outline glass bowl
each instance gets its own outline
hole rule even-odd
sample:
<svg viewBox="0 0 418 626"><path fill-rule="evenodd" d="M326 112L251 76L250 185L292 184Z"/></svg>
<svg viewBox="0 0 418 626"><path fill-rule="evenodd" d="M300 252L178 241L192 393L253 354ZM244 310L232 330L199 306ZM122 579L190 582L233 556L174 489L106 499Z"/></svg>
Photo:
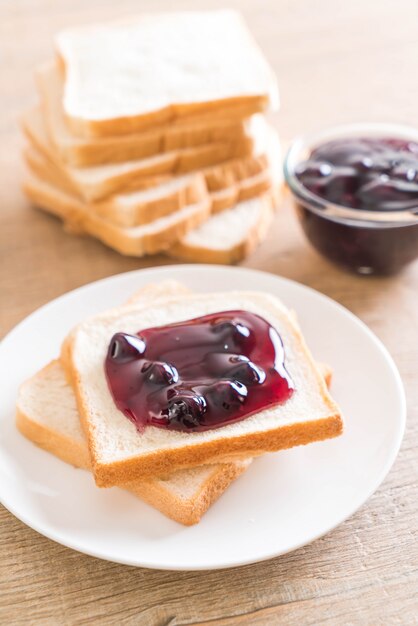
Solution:
<svg viewBox="0 0 418 626"><path fill-rule="evenodd" d="M301 226L311 244L324 256L343 267L361 274L379 274L384 275L396 273L418 257L418 206L408 210L379 211L378 207L372 211L361 210L330 203L326 200L310 192L297 177L295 173L297 166L308 158L313 150L321 144L332 140L357 137L394 138L418 142L418 130L402 125L368 123L344 125L295 139L286 156L284 164L284 177L292 197Z"/></svg>

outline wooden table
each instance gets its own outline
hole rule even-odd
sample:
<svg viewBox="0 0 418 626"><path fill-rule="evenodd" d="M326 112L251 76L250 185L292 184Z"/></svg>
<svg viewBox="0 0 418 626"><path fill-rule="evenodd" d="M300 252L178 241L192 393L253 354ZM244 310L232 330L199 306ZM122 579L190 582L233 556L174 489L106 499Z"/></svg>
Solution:
<svg viewBox="0 0 418 626"><path fill-rule="evenodd" d="M118 624L169 625L204 624L369 625L418 624L417 472L418 426L418 263L394 279L360 278L343 273L326 262L308 247L288 207L283 207L266 242L244 265L298 280L336 299L365 321L389 348L401 372L407 392L409 410L407 431L400 455L384 484L358 513L326 537L291 554L270 561L233 570L207 573L173 573L131 568L97 560L69 550L38 535L1 508L0 513L0 624ZM279 77L283 107L274 120L284 139L291 139L294 134L338 122L372 120L418 123L418 91L416 72L418 57L418 6L415 0L344 1L336 0L261 0L228 1L242 10ZM4 0L0 5L0 173L0 256L0 333L6 333L22 318L47 301L82 284L134 268L169 263L164 257L142 260L124 258L89 239L67 236L56 220L31 209L19 190L22 171L17 115L34 100L33 67L52 55L52 34L62 27L150 8L222 6L223 2L184 1L88 0Z"/></svg>

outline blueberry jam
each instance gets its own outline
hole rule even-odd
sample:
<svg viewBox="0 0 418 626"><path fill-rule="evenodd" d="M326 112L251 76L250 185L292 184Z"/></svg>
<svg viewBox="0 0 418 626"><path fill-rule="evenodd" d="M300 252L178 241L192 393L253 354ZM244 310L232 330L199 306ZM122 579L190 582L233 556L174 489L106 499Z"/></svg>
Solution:
<svg viewBox="0 0 418 626"><path fill-rule="evenodd" d="M307 160L299 161L292 170L292 159L287 159L285 166L286 179L293 193L298 216L302 227L308 239L319 252L346 269L362 274L390 275L396 273L418 257L418 142L412 140L391 138L387 136L381 138L362 136L354 137L350 135L314 145Z"/></svg>
<svg viewBox="0 0 418 626"><path fill-rule="evenodd" d="M385 138L359 138L338 139L327 142L313 149L308 160L300 163L294 173L307 190L329 202L356 209L371 211L386 211L409 210L418 207L418 143L399 139Z"/></svg>
<svg viewBox="0 0 418 626"><path fill-rule="evenodd" d="M241 420L260 410L287 400L294 391L294 385L284 366L285 353L280 335L268 322L256 314L239 310L221 312L170 325L142 330L136 336L118 332L112 337L105 362L105 371L110 391L116 405L136 426L141 433L147 425L179 431L203 431Z"/></svg>

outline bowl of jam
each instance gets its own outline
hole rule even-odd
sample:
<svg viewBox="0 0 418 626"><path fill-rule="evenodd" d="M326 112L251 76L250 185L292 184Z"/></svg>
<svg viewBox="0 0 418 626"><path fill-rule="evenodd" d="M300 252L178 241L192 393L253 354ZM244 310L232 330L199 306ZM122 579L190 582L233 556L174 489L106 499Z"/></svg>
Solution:
<svg viewBox="0 0 418 626"><path fill-rule="evenodd" d="M409 127L387 124L353 124L339 127L296 139L290 148L284 163L285 180L290 190L301 225L309 241L321 254L345 268L361 274L375 274L386 275L395 273L418 257L418 131Z"/></svg>

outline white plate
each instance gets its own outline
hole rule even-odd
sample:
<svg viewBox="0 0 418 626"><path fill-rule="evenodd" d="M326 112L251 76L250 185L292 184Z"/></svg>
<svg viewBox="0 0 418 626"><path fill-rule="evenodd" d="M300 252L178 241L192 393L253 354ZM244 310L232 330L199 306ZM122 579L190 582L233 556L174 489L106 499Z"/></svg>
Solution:
<svg viewBox="0 0 418 626"><path fill-rule="evenodd" d="M16 327L0 344L0 376L2 392L2 406L0 436L0 501L19 519L42 534L62 544L87 554L125 564L163 569L186 570L225 568L267 559L291 551L320 537L353 514L377 488L389 470L397 454L404 430L405 408L404 392L398 372L388 352L366 326L344 308L319 293L289 280L246 269L195 265L191 266L173 266L133 272L105 279L67 294L39 309ZM332 364L334 371L333 394L345 413L346 426L344 435L337 439L268 455L255 461L246 473L234 483L196 526L187 528L167 519L157 511L120 489L97 489L89 473L69 466L34 446L17 432L14 425L14 406L18 385L57 354L62 339L73 324L89 315L121 303L136 289L149 282L175 277L196 291L255 289L275 293L297 313L308 343L317 359Z"/></svg>

